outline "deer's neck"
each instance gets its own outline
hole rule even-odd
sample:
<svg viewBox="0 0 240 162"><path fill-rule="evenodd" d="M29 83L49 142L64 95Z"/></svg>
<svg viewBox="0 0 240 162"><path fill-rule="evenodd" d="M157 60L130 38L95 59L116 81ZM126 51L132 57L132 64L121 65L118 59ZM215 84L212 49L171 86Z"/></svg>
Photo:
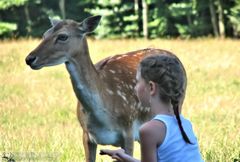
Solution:
<svg viewBox="0 0 240 162"><path fill-rule="evenodd" d="M72 56L66 64L67 69L70 74L73 87L73 88L78 99L81 103L87 112L93 114L98 115L104 111L104 106L102 101L101 90L101 81L99 76L90 58L90 57L86 40L84 40L84 43L81 48L80 52L77 53Z"/></svg>

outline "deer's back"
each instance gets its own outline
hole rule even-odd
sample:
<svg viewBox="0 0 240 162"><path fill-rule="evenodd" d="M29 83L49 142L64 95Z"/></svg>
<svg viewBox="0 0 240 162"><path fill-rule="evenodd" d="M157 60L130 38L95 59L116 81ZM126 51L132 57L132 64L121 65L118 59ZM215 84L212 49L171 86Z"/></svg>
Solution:
<svg viewBox="0 0 240 162"><path fill-rule="evenodd" d="M143 121L147 119L149 112L149 108L142 107L134 93L134 87L136 83L136 71L139 63L142 59L148 55L155 54L162 52L162 50L154 49L145 49L131 52L124 54L112 56L98 62L95 66L100 75L104 81L104 82L108 84L108 89L103 90L107 95L111 95L114 101L106 101L112 106L110 106L112 113L116 114L116 117L124 122L129 121L130 123L137 118ZM117 108L121 104L121 109ZM129 114L130 115L126 115L126 113Z"/></svg>

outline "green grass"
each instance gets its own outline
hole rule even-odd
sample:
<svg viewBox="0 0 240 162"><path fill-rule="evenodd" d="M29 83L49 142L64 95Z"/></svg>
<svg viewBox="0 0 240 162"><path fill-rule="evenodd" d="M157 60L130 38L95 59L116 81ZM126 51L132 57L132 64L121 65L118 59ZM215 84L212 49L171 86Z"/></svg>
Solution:
<svg viewBox="0 0 240 162"><path fill-rule="evenodd" d="M45 153L57 157L57 161L84 161L84 152L82 142L82 132L76 116L76 98L73 92L69 77L64 65L54 67L44 68L38 71L33 71L26 65L24 60L28 53L37 46L39 40L31 39L26 40L8 41L0 41L0 140L0 154L4 152L8 153L12 152L22 154L23 156L30 152L34 152L39 156ZM118 54L138 49L149 47L162 48L173 52L178 55L184 64L188 75L188 85L187 94L183 109L183 114L192 121L196 133L199 140L202 155L206 161L213 162L217 162L240 161L240 108L239 104L240 98L240 55L239 40L221 39L209 39L188 40L108 40L89 40L89 47L93 61L95 62L109 55ZM105 157L97 156L97 162L111 161L111 159ZM134 155L139 158L139 146L136 142ZM110 146L104 146L104 148L113 148Z"/></svg>

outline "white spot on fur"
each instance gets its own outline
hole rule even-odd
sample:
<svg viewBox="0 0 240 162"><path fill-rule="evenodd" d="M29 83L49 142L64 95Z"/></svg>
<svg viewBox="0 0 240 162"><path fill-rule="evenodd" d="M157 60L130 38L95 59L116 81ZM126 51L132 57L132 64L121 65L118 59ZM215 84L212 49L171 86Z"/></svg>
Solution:
<svg viewBox="0 0 240 162"><path fill-rule="evenodd" d="M114 76L114 80L119 81L119 78L115 77Z"/></svg>
<svg viewBox="0 0 240 162"><path fill-rule="evenodd" d="M125 95L123 95L123 93L121 91L117 90L117 94L125 101L127 101L127 99Z"/></svg>
<svg viewBox="0 0 240 162"><path fill-rule="evenodd" d="M117 57L116 60L118 60L122 58L121 56L119 57Z"/></svg>
<svg viewBox="0 0 240 162"><path fill-rule="evenodd" d="M113 95L114 94L112 90L108 89L105 90L111 95Z"/></svg>
<svg viewBox="0 0 240 162"><path fill-rule="evenodd" d="M114 74L117 72L113 70L110 70L108 71Z"/></svg>
<svg viewBox="0 0 240 162"><path fill-rule="evenodd" d="M131 85L129 85L129 89L133 89L135 88Z"/></svg>
<svg viewBox="0 0 240 162"><path fill-rule="evenodd" d="M120 96L122 96L122 95L121 91L117 90L117 94Z"/></svg>
<svg viewBox="0 0 240 162"><path fill-rule="evenodd" d="M139 53L133 55L134 57L138 57Z"/></svg>
<svg viewBox="0 0 240 162"><path fill-rule="evenodd" d="M95 140L94 136L89 133L88 134L89 138L91 142L96 143L97 143L96 138Z"/></svg>

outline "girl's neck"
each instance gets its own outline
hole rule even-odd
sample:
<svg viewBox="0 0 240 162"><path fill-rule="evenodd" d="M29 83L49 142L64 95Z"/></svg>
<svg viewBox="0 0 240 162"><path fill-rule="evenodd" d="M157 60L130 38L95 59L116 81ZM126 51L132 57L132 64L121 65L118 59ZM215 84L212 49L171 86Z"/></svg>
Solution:
<svg viewBox="0 0 240 162"><path fill-rule="evenodd" d="M174 115L173 109L171 104L167 104L160 102L151 102L150 107L151 105L151 111L153 116L158 115L156 114L169 115Z"/></svg>

